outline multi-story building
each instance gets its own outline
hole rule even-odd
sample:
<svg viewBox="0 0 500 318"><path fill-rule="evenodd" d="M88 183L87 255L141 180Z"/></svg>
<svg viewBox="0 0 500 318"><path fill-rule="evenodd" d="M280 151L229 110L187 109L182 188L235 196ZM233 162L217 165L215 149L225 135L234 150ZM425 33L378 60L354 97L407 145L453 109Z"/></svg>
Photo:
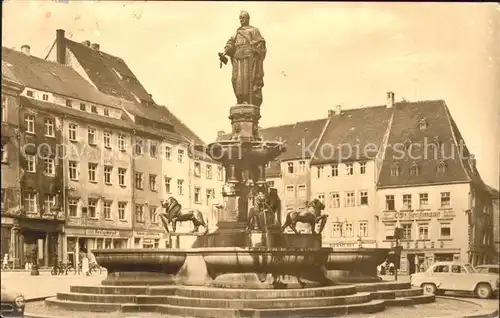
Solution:
<svg viewBox="0 0 500 318"><path fill-rule="evenodd" d="M444 101L443 100L393 103L393 118L383 162L377 184L377 199L378 210L375 216L379 221L378 241L380 247L389 247L394 245L394 241L385 238L394 234L394 228L398 225L403 231L401 261L401 271L412 273L435 261L458 259L468 261L475 265L488 261L492 242L491 209L491 200L475 166L475 161L468 151L457 127Z"/></svg>
<svg viewBox="0 0 500 318"><path fill-rule="evenodd" d="M206 201L202 200L202 205L195 203L195 191L201 191L200 186L190 184L190 174L194 168L193 160L198 161L197 156L193 156L189 150L194 145L204 145L203 141L164 106L157 105L153 99L127 65L123 59L106 53L101 50L99 44L86 41L79 43L66 39L64 30L57 30L54 48L48 53L48 59L70 66L74 69L93 86L103 93L128 101L122 104L122 108L135 125L136 129L133 139L145 144L153 144L155 153L152 157L149 149L145 149L146 153L140 156L134 155L134 184L143 182L143 189L138 189L134 185L134 241L133 246L141 246L152 247L157 245L164 246L161 237L162 230L157 223L153 210L159 207L160 200L173 195L186 209L198 207L205 212L211 209L205 206ZM218 181L220 185L208 188L216 189L215 198L221 191L223 181ZM209 164L216 164L207 158L203 158L203 165ZM151 190L151 186L156 187L158 190ZM165 156L173 157L172 161ZM136 143L135 147L141 147ZM172 192L175 186L176 191Z"/></svg>
<svg viewBox="0 0 500 318"><path fill-rule="evenodd" d="M359 246L372 247L376 245L376 230L377 223L375 217L376 209L376 184L381 159L377 157L378 151L386 140L386 136L390 128L392 110L384 106L368 107L344 110L338 105L335 109L328 112L328 121L324 132L315 150L311 165L311 193L313 197L320 198L325 204L325 212L328 216L328 222L323 233L323 244L337 248L354 248Z"/></svg>
<svg viewBox="0 0 500 318"><path fill-rule="evenodd" d="M496 254L495 260L492 262L500 261L500 194L498 190L488 186L488 189L490 193L492 198L493 218L493 241L495 246Z"/></svg>
<svg viewBox="0 0 500 318"><path fill-rule="evenodd" d="M18 267L22 252L19 242L19 231L18 218L20 215L20 196L19 137L19 95L24 88L9 67L7 63L2 61L2 113L1 118L2 122L1 141L1 169L2 173L1 186L1 255L9 254L9 258L13 260L13 265Z"/></svg>

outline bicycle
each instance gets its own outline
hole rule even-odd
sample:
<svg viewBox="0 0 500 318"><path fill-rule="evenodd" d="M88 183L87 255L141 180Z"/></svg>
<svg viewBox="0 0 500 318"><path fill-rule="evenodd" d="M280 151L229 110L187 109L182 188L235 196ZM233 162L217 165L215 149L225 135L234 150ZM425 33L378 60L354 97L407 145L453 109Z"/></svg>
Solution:
<svg viewBox="0 0 500 318"><path fill-rule="evenodd" d="M58 262L58 263L51 268L51 275L68 275L68 272L74 272L74 269L71 263L67 264L66 264L61 261Z"/></svg>

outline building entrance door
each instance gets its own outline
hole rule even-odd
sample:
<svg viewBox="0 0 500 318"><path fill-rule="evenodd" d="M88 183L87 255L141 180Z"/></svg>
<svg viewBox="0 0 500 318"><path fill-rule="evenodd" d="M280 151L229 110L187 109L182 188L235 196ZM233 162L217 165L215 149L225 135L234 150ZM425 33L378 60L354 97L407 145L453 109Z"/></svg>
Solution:
<svg viewBox="0 0 500 318"><path fill-rule="evenodd" d="M416 254L407 254L408 270L408 274L414 274L416 272L415 259Z"/></svg>

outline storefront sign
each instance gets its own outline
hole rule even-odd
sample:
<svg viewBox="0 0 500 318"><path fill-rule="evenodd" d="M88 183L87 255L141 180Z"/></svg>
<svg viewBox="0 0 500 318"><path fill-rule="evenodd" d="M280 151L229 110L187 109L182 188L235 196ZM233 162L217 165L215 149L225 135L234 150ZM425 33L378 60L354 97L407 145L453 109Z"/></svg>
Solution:
<svg viewBox="0 0 500 318"><path fill-rule="evenodd" d="M358 243L340 242L336 243L330 243L330 247L335 248L354 248L358 247Z"/></svg>
<svg viewBox="0 0 500 318"><path fill-rule="evenodd" d="M445 215L450 215L450 211L441 212L421 211L419 212L384 212L382 219L385 220L409 220L420 219L437 218L441 217L441 214L443 214L443 217L449 217Z"/></svg>
<svg viewBox="0 0 500 318"><path fill-rule="evenodd" d="M158 237L158 238L162 236L162 233L149 232L141 231L134 231L134 236L139 237Z"/></svg>
<svg viewBox="0 0 500 318"><path fill-rule="evenodd" d="M113 230L107 230L91 229L87 229L86 231L86 235L91 235L109 237L119 237L120 235L119 231Z"/></svg>

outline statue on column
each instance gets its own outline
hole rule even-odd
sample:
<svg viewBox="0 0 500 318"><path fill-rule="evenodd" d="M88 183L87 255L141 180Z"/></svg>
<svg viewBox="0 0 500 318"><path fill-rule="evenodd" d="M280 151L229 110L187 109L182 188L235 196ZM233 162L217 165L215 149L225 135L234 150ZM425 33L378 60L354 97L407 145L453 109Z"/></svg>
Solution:
<svg viewBox="0 0 500 318"><path fill-rule="evenodd" d="M262 103L262 88L264 85L263 79L264 75L263 66L263 62L267 52L265 39L262 36L258 28L249 25L250 17L249 12L241 11L239 18L241 25L226 43L223 53L218 53L222 68L222 63L226 64L228 60L226 56L230 57L233 69L232 72L232 85L238 104L251 104L259 107Z"/></svg>

